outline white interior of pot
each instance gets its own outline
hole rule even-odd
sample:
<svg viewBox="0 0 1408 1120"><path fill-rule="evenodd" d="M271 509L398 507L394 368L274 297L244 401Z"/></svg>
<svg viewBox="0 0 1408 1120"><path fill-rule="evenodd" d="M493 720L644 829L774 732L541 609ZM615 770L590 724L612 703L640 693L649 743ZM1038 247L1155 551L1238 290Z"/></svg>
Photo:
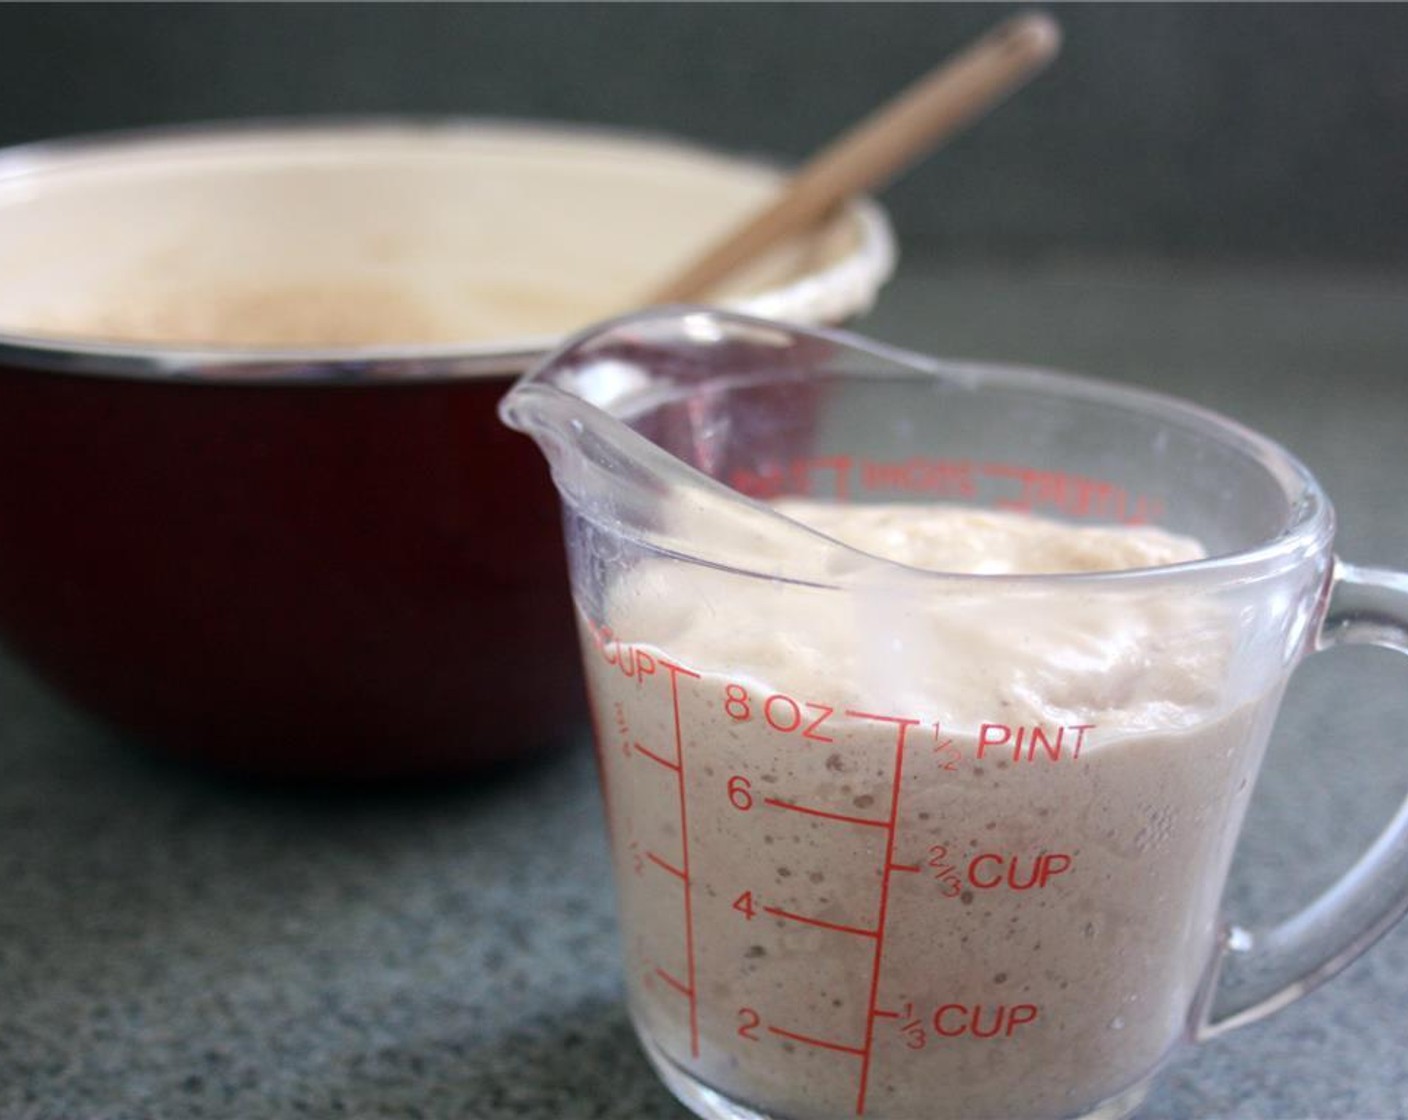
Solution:
<svg viewBox="0 0 1408 1120"><path fill-rule="evenodd" d="M625 310L690 257L766 201L778 187L779 172L762 165L667 142L600 132L520 126L439 123L221 129L13 150L0 163L0 334L160 345L266 348L457 344L488 345L551 337ZM722 301L798 321L840 320L866 307L893 266L888 226L873 203L854 204L815 233L772 252L721 292Z"/></svg>

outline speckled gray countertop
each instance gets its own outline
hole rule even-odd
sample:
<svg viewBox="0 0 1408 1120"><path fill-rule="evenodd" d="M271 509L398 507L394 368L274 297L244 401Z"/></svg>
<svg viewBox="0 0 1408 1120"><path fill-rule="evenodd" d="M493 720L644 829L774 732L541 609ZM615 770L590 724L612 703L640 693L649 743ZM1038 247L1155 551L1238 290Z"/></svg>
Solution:
<svg viewBox="0 0 1408 1120"><path fill-rule="evenodd" d="M278 792L223 782L152 758L86 722L9 661L0 662L0 1118L26 1118L375 1117L552 1120L685 1117L638 1054L622 1005L611 893L593 766L585 737L525 768L454 788L334 797ZM969 267L910 260L861 330L894 343L948 355L1052 364L1170 390L1231 414L1294 448L1320 477L1340 508L1342 554L1359 562L1408 566L1408 276L1117 262ZM1386 653L1352 649L1312 659L1294 681L1234 872L1227 909L1247 921L1284 915L1329 882L1388 819L1408 786L1407 665ZM1140 1115L1146 1118L1408 1118L1408 925L1394 931L1336 981L1276 1016L1177 1057Z"/></svg>

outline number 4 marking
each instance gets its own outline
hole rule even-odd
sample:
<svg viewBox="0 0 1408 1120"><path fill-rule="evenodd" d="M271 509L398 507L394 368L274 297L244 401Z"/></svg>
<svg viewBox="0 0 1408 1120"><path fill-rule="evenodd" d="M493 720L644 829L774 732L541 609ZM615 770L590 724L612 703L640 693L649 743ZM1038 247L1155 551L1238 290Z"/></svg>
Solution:
<svg viewBox="0 0 1408 1120"><path fill-rule="evenodd" d="M732 904L732 908L745 915L747 919L751 920L755 917L756 909L751 891L744 891Z"/></svg>

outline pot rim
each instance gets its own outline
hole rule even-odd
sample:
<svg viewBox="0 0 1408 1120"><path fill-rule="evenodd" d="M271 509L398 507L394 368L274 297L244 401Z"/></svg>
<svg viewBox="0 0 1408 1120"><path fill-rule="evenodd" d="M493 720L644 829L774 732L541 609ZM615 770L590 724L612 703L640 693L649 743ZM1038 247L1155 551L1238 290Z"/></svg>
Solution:
<svg viewBox="0 0 1408 1120"><path fill-rule="evenodd" d="M517 375L574 332L511 337L491 342L322 347L208 346L118 342L0 330L0 365L56 372L144 380L297 384L340 382L416 381ZM134 149L206 138L217 143L262 136L278 141L302 135L387 132L418 136L436 132L556 137L576 141L598 138L725 161L756 169L781 170L775 162L649 131L590 124L487 116L370 114L366 115L250 118L107 131L32 142L0 149L0 185L108 155L119 157ZM893 232L883 207L867 196L848 202L845 213L858 228L859 247L838 261L783 286L722 304L729 308L802 324L838 323L867 309L896 266L897 251Z"/></svg>

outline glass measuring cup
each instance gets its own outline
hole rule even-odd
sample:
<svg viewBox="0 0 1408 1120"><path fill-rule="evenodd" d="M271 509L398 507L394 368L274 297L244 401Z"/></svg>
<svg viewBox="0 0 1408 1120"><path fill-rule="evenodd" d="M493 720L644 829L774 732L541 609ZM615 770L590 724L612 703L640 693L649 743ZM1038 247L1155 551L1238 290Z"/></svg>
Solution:
<svg viewBox="0 0 1408 1120"><path fill-rule="evenodd" d="M1171 1050L1274 1011L1343 967L1408 908L1408 809L1331 891L1284 924L1253 932L1223 922L1217 910L1236 838L1284 686L1300 659L1330 645L1364 642L1408 652L1408 576L1346 565L1332 556L1333 511L1313 477L1283 449L1223 418L1161 396L1048 373L931 362L836 333L810 332L720 313L672 310L627 318L576 339L513 389L501 414L541 443L560 491L610 826L633 1020L653 1064L680 1100L707 1117L1118 1117L1132 1113ZM1136 571L1040 576L942 575L879 559L803 526L764 502L787 494L864 504L938 501L1087 521L1149 523L1202 540L1210 559Z"/></svg>

